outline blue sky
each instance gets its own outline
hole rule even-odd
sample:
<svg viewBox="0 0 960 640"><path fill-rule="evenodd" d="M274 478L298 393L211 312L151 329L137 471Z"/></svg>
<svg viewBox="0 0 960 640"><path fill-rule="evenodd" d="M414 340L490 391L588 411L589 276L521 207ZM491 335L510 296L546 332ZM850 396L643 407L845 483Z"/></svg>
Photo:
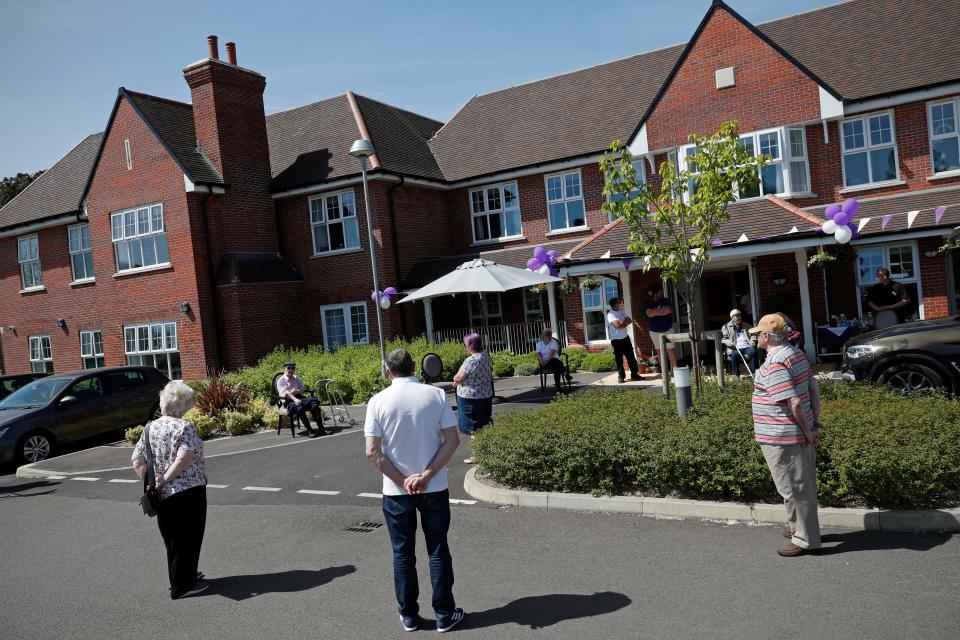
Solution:
<svg viewBox="0 0 960 640"><path fill-rule="evenodd" d="M223 58L225 42L236 41L239 64L266 75L265 107L269 113L305 104L351 90L446 122L471 96L686 41L711 4L709 0L608 0L604 2L531 1L439 2L417 1L312 2L297 0L207 2L202 0L150 2L107 0L1 0L0 13L0 177L48 167L86 135L103 130L119 86L185 101L191 98L180 70L206 55L206 35L218 34ZM729 4L752 22L761 22L831 4L834 0L729 0Z"/></svg>

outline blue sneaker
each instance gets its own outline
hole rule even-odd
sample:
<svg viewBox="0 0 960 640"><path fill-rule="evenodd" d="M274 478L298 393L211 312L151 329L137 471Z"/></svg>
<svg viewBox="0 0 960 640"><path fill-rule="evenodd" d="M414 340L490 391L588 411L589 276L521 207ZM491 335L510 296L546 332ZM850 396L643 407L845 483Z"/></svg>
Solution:
<svg viewBox="0 0 960 640"><path fill-rule="evenodd" d="M437 624L437 632L442 633L450 631L465 618L465 614L462 608L456 608L445 623L441 623L438 619Z"/></svg>
<svg viewBox="0 0 960 640"><path fill-rule="evenodd" d="M420 623L423 619L419 616L411 617L401 616L401 620L403 628L407 632L412 632L417 631L420 627Z"/></svg>

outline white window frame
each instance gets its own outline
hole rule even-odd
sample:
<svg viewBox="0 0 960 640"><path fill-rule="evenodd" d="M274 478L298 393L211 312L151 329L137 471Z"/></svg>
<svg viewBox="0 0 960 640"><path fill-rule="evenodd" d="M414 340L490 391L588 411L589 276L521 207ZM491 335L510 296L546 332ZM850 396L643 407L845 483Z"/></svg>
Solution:
<svg viewBox="0 0 960 640"><path fill-rule="evenodd" d="M83 369L88 369L97 368L105 366L102 337L102 332L98 329L92 329L79 331L80 343L80 350Z"/></svg>
<svg viewBox="0 0 960 640"><path fill-rule="evenodd" d="M131 147L129 139L124 139L124 145L126 166L127 170L132 170L132 158Z"/></svg>
<svg viewBox="0 0 960 640"><path fill-rule="evenodd" d="M601 275L597 275L600 280L601 300L600 306L592 305L588 306L586 298L588 291L581 289L581 299L582 315L584 331L584 340L588 345L609 343L609 325L607 322L607 314L611 309L609 305L609 300L620 295L616 280ZM592 311L599 311L603 314L604 332L604 339L599 339L591 340L587 334L588 330L587 313ZM612 285L614 289L613 295L608 295L606 287Z"/></svg>
<svg viewBox="0 0 960 640"><path fill-rule="evenodd" d="M487 317L488 321L496 319L502 323L503 315L503 308L502 299L499 292L484 293L484 299L487 306ZM471 293L466 296L467 300L468 313L470 318L470 323L472 327L482 325L482 310L479 306L480 295L476 293ZM495 310L491 311L491 305L495 305ZM474 307L474 302L478 303L476 309Z"/></svg>
<svg viewBox="0 0 960 640"><path fill-rule="evenodd" d="M176 379L173 373L174 367L171 354L175 354L180 362L181 376L182 374L182 363L178 346L178 328L175 321L158 321L124 326L124 347L125 357L128 365L156 366L155 358L159 354L166 354L167 366L167 371L159 370L172 380ZM156 348L155 343L159 329L160 346ZM152 362L145 362L149 358ZM133 334L131 342L131 331Z"/></svg>
<svg viewBox="0 0 960 640"><path fill-rule="evenodd" d="M73 281L73 283L90 282L95 280L95 275L92 258L92 244L90 239L88 222L68 226L68 250L70 257ZM79 256L83 267L83 273L79 275L74 260L74 256ZM84 231L86 231L86 238L87 246L83 247ZM78 237L79 247L77 247L74 241L75 233ZM89 263L86 261L89 254Z"/></svg>
<svg viewBox="0 0 960 640"><path fill-rule="evenodd" d="M524 315L525 323L529 324L533 322L545 322L548 320L542 292L528 287L524 289ZM536 301L536 309L530 309L530 303ZM531 315L535 316L535 320L531 320Z"/></svg>
<svg viewBox="0 0 960 640"><path fill-rule="evenodd" d="M324 346L327 351L334 351L341 346L345 346L353 344L370 344L370 320L366 301L360 301L341 304L327 305L320 306L320 311L321 331L323 336ZM339 311L342 315L344 321L346 342L342 345L331 345L325 321L327 311ZM364 322L365 338L357 340L353 333L353 327L351 310L356 307L363 308L364 316Z"/></svg>
<svg viewBox="0 0 960 640"><path fill-rule="evenodd" d="M308 212L311 230L311 241L314 256L323 256L362 251L362 239L360 235L356 193L352 188L344 190L319 194L308 199ZM327 246L331 247L330 230L330 225L340 224L343 228L344 248L318 250L316 239L316 234L319 229L326 234ZM341 216L331 223L327 211L327 198L337 198ZM347 224L352 224L356 229L356 246L347 246ZM351 215L343 215L344 208L343 199L344 194L349 194L353 201ZM319 206L314 205L319 202Z"/></svg>
<svg viewBox="0 0 960 640"><path fill-rule="evenodd" d="M808 146L805 126L800 126L796 127L785 127L785 146L787 153L785 160L786 170L785 180L789 180L789 183L785 182L785 186L789 195L793 196L804 195L810 195L812 191ZM799 162L803 162L803 175L806 189L794 190L793 186L794 170L793 164ZM790 138L792 132L799 132L802 143L802 156L794 156L792 142Z"/></svg>
<svg viewBox="0 0 960 640"><path fill-rule="evenodd" d="M630 161L638 181L639 182L645 185L647 181L646 172L646 160L641 156L636 156ZM617 219L612 213L608 213L608 222L612 222ZM606 201L610 202L614 200L613 196L608 196ZM639 193L634 191L632 191L627 194L626 198L630 198L630 194Z"/></svg>
<svg viewBox="0 0 960 640"><path fill-rule="evenodd" d="M960 175L960 167L953 169L949 169L938 172L936 170L933 153L933 145L935 140L956 138L958 146L960 148L960 98L955 97L950 99L934 101L927 104L928 141L931 163L931 176L944 177ZM954 126L954 132L945 134L934 134L933 108L949 104L953 106Z"/></svg>
<svg viewBox="0 0 960 640"><path fill-rule="evenodd" d="M522 216L520 206L519 186L515 180L502 183L487 185L469 190L467 197L471 215L471 227L473 239L473 244L489 244L519 239L523 238ZM505 233L507 228L506 216L514 211L514 208L507 209L503 208L507 198L503 188L512 186L516 197L516 214L519 221L519 231L511 235L491 236L485 239L477 239L476 226L478 219L484 219L488 235L490 231L489 217L493 215L499 215L501 232ZM498 190L500 207L496 209L489 209L489 190ZM484 210L480 211L475 210L475 194L481 194Z"/></svg>
<svg viewBox="0 0 960 640"><path fill-rule="evenodd" d="M39 238L37 234L17 237L17 257L21 280L21 291L32 291L44 289L42 268L39 250ZM21 243L27 242L27 254L25 257ZM29 278L26 276L29 272ZM33 244L31 247L31 240Z"/></svg>
<svg viewBox="0 0 960 640"><path fill-rule="evenodd" d="M121 274L152 270L170 266L169 255L169 245L167 240L163 204L158 202L155 202L111 213L111 237L114 248L116 273ZM154 263L146 264L144 247L153 246ZM135 245L139 247L140 266L134 266ZM160 241L166 253L166 260L161 261L158 249ZM126 266L121 268L121 255L124 251L126 255Z"/></svg>
<svg viewBox="0 0 960 640"><path fill-rule="evenodd" d="M920 320L925 318L923 299L921 268L918 243L914 241L901 241L879 244L859 245L855 247L858 251L858 258L860 250L874 250L879 249L881 253L881 265L873 267L870 274L870 280L861 279L859 260L855 261L853 267L855 271L855 280L857 287L857 301L859 317L863 318L871 309L862 307L864 294L863 290L875 284L874 274L878 268L890 269L890 252L894 249L909 248L912 253L913 277L905 278L898 274L891 273L890 279L902 284L915 284L917 288L917 307Z"/></svg>
<svg viewBox="0 0 960 640"><path fill-rule="evenodd" d="M38 335L28 337L28 352L31 365L31 371L35 373L54 373L52 349L49 335Z"/></svg>
<svg viewBox="0 0 960 640"><path fill-rule="evenodd" d="M897 144L895 119L893 110L888 110L858 115L843 119L840 123L838 131L841 147L841 165L843 180L843 190L851 190L870 189L887 185L899 183L900 179L899 164L899 153ZM870 152L874 150L892 148L895 162L895 178L878 181L874 180L872 174L872 165L870 161ZM868 182L855 185L848 185L846 173L845 160L846 155L866 153L867 157ZM869 119L882 116L889 116L891 142L873 145L870 139ZM844 131L844 124L860 121L863 128L864 146L853 149L847 149Z"/></svg>
<svg viewBox="0 0 960 640"><path fill-rule="evenodd" d="M589 229L582 176L580 168L572 170L549 174L544 176L544 184L546 199L548 228L550 233L557 233L572 232ZM564 203L566 227L553 228L550 213L550 204ZM570 226L570 220L568 202L581 201L583 208L583 224L578 226ZM579 196L567 196L566 176L576 174L579 182ZM560 178L562 190L561 199L550 199L549 182L550 178Z"/></svg>

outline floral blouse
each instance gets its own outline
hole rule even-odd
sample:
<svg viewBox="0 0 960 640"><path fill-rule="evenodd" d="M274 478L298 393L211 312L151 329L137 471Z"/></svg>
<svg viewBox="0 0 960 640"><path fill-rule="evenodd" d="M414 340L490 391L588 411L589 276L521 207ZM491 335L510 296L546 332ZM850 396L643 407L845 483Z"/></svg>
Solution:
<svg viewBox="0 0 960 640"><path fill-rule="evenodd" d="M456 386L457 396L466 399L485 399L493 396L492 372L492 361L487 351L470 355L466 358L460 368L460 372L466 374L466 378Z"/></svg>
<svg viewBox="0 0 960 640"><path fill-rule="evenodd" d="M173 465L180 449L194 452L194 459L184 472L159 488L162 500L177 493L192 488L206 485L205 466L202 441L191 422L178 418L163 416L149 423L150 444L155 464L155 474L158 479ZM134 448L132 459L140 457L146 459L145 447L143 435Z"/></svg>

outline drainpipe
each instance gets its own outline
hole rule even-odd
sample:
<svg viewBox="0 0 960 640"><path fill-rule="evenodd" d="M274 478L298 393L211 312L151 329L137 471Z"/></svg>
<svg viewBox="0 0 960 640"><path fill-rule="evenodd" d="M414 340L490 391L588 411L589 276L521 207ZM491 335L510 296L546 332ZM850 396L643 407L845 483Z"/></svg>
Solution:
<svg viewBox="0 0 960 640"><path fill-rule="evenodd" d="M225 357L226 351L220 324L220 317L217 300L217 295L215 279L215 265L211 242L211 236L209 216L208 201L212 194L208 191L201 196L201 205L204 221L204 233L207 249L211 299L210 305L213 317L214 327L217 340L218 362L221 370L225 369Z"/></svg>
<svg viewBox="0 0 960 640"><path fill-rule="evenodd" d="M392 246L394 262L394 268L398 282L395 284L400 285L401 269L399 251L398 231L395 210L394 191L403 185L405 180L403 175L398 175L399 179L399 183L391 184L388 188L388 210L392 236ZM407 336L407 320L404 305L399 305L401 331L405 339Z"/></svg>

